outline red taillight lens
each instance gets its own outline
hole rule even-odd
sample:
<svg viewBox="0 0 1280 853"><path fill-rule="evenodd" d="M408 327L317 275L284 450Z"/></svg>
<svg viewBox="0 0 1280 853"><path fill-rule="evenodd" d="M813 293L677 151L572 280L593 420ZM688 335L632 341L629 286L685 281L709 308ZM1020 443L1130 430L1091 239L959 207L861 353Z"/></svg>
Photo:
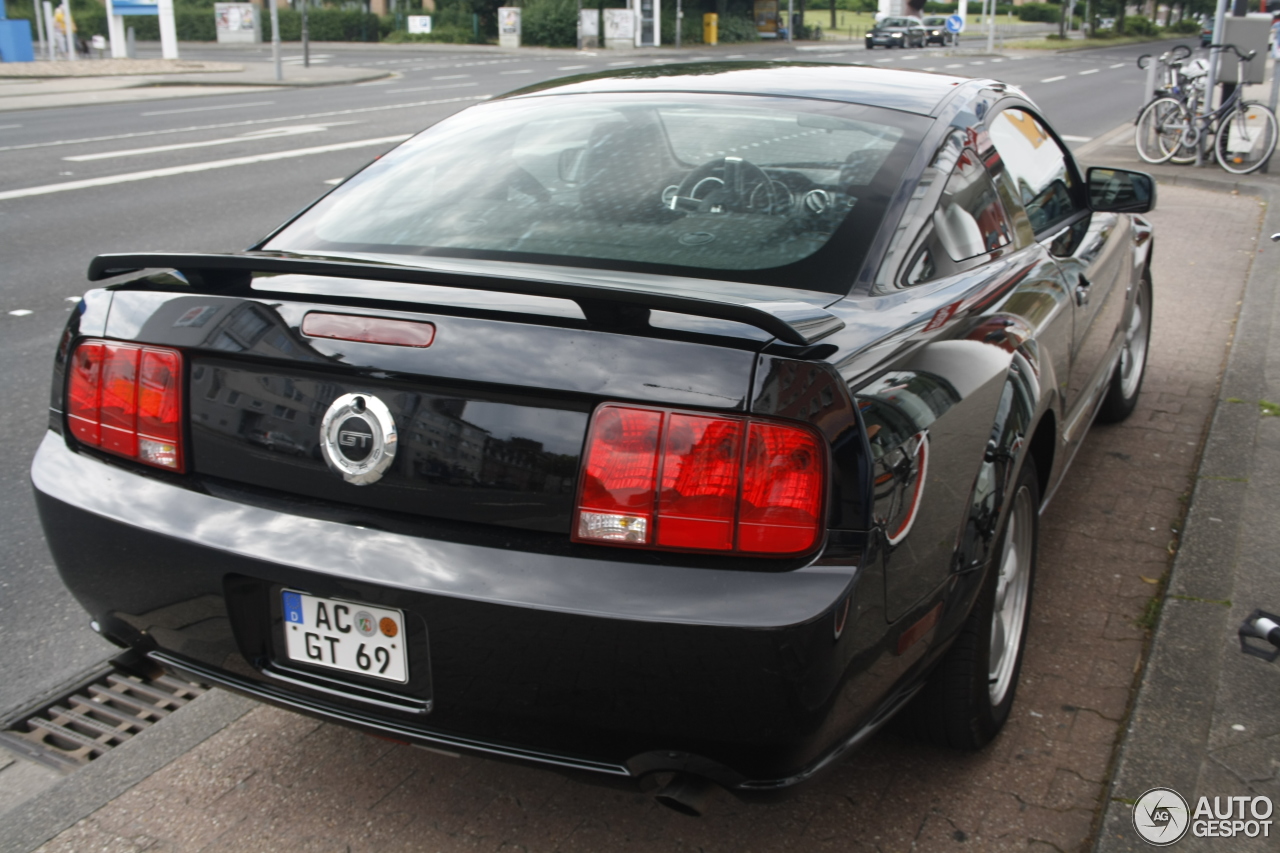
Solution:
<svg viewBox="0 0 1280 853"><path fill-rule="evenodd" d="M741 459L740 450L742 426L740 421L671 413L668 418L663 457L662 488L660 494L661 516L657 544L665 547L728 550L733 548L734 521L739 490Z"/></svg>
<svg viewBox="0 0 1280 853"><path fill-rule="evenodd" d="M819 437L801 425L607 404L596 411L589 432L573 538L577 541L677 549L766 554L798 554L814 549L820 537L826 466Z"/></svg>
<svg viewBox="0 0 1280 853"><path fill-rule="evenodd" d="M70 360L67 391L67 403L68 425L73 436L83 443L97 447L101 441L100 414L101 386L101 371L104 354L104 345L99 343L84 343L74 351Z"/></svg>
<svg viewBox="0 0 1280 853"><path fill-rule="evenodd" d="M818 442L811 433L789 427L753 422L750 426L741 512L739 522L739 549L753 552L789 553L807 550L815 544L817 532L816 522L822 506L822 464Z"/></svg>
<svg viewBox="0 0 1280 853"><path fill-rule="evenodd" d="M71 433L81 443L148 464L176 471L183 471L181 439L182 393L182 355L175 350L96 341L80 343L72 354L67 387L67 415Z"/></svg>
<svg viewBox="0 0 1280 853"><path fill-rule="evenodd" d="M660 412L612 407L607 407L599 411L592 424L591 448L584 468L576 534L583 539L644 544L651 542L659 436L662 419Z"/></svg>

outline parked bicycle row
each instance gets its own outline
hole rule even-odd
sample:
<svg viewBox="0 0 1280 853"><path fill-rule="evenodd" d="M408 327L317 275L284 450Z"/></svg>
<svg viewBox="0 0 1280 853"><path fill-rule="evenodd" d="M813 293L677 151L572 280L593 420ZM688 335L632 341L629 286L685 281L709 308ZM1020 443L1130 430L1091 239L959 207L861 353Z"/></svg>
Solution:
<svg viewBox="0 0 1280 853"><path fill-rule="evenodd" d="M1209 45L1210 50L1220 49L1225 62L1226 53L1234 55L1237 68L1233 79L1216 81L1226 84L1224 96L1216 109L1209 91L1212 69L1209 58L1193 57L1190 47L1180 44L1158 57L1144 56L1138 58L1139 68L1148 68L1151 62L1158 62L1157 85L1149 102L1139 111L1135 139L1139 156L1148 163L1192 164L1206 159L1210 151L1221 167L1234 174L1248 174L1262 167L1271 158L1277 143L1277 120L1272 110L1264 103L1244 99L1244 86L1259 79L1259 74L1250 75L1249 63L1255 59L1256 51L1242 52L1233 44Z"/></svg>

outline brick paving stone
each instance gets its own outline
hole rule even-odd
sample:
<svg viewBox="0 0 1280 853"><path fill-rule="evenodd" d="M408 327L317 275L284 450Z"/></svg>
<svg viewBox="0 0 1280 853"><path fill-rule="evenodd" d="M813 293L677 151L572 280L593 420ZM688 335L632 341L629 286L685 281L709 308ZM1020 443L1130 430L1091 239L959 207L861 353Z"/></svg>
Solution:
<svg viewBox="0 0 1280 853"><path fill-rule="evenodd" d="M600 851L786 851L1078 850L1087 844L1146 636L1138 620L1158 587L1141 579L1164 576L1216 389L1259 222L1259 205L1252 198L1163 185L1156 223L1153 338L1143 398L1130 421L1118 426L1095 426L1042 520L1042 548L1022 683L1008 726L994 744L974 755L936 749L887 730L835 769L780 801L745 804L725 798L699 821L657 807L649 796L586 784L548 771L398 747L275 709L259 708L47 844L40 853L80 850L233 851ZM1211 270L1214 279L1209 292L1200 277Z"/></svg>

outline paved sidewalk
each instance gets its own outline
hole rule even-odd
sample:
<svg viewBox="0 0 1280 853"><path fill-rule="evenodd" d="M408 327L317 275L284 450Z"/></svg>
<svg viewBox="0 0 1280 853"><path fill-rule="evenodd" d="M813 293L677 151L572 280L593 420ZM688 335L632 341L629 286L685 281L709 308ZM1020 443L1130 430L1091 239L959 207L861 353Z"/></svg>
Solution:
<svg viewBox="0 0 1280 853"><path fill-rule="evenodd" d="M1241 654L1236 631L1255 608L1280 614L1280 419L1268 404L1280 400L1280 245L1264 238L1280 231L1280 162L1274 174L1234 177L1213 164L1206 167L1146 166L1166 187L1213 187L1254 196L1266 205L1262 232L1240 310L1240 316L1177 555L1171 571L1140 688L1122 740L1096 851L1103 853L1148 850L1133 826L1133 802L1151 787L1168 787L1183 795L1194 815L1199 797L1264 796L1280 808L1280 666ZM1196 823L1176 847L1188 851L1264 851L1280 847L1280 810L1276 811L1269 837L1196 838ZM1200 297L1207 306L1233 298L1218 265L1223 247L1206 234L1199 238L1201 267L1207 266ZM1099 146L1116 165L1144 168L1123 128ZM1211 225L1212 212L1188 208L1186 218ZM1157 232L1157 252L1167 247ZM1203 346L1188 333L1188 346ZM1266 97L1250 89L1252 100Z"/></svg>
<svg viewBox="0 0 1280 853"><path fill-rule="evenodd" d="M1140 407L1124 425L1094 428L1043 521L1042 553L1022 684L1009 726L994 745L976 756L938 750L886 732L832 772L777 803L743 805L725 797L700 821L665 810L640 793L597 787L539 769L409 749L215 691L165 721L166 729L139 737L0 817L0 853L100 850L622 850L1079 850L1091 844L1107 794L1114 749L1123 731L1158 592L1173 551L1213 550L1213 529L1198 522L1204 486L1197 487L1187 534L1179 533L1203 438L1218 401L1220 379L1242 296L1252 306L1275 263L1255 263L1258 224L1265 210L1253 196L1166 182L1156 213L1155 304L1152 352ZM1119 768L1118 797L1135 764L1137 739L1158 733L1169 718L1145 716L1164 649L1186 642L1168 634L1175 608L1166 607ZM1231 649L1192 633L1190 649L1221 656ZM1187 762L1207 755L1208 743L1186 738L1180 747ZM1247 686L1280 673L1265 667L1246 670ZM1222 410L1253 413L1250 405L1223 404ZM1104 159L1125 166L1120 146ZM1216 685L1205 681L1196 690L1212 694Z"/></svg>

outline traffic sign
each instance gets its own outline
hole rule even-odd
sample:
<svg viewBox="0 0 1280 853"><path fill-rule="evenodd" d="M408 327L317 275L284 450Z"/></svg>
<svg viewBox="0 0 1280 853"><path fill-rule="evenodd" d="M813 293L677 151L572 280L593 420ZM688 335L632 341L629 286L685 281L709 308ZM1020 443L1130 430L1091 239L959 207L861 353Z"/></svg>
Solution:
<svg viewBox="0 0 1280 853"><path fill-rule="evenodd" d="M946 28L949 33L956 34L963 32L965 25L965 19L956 13L947 18L946 23Z"/></svg>

